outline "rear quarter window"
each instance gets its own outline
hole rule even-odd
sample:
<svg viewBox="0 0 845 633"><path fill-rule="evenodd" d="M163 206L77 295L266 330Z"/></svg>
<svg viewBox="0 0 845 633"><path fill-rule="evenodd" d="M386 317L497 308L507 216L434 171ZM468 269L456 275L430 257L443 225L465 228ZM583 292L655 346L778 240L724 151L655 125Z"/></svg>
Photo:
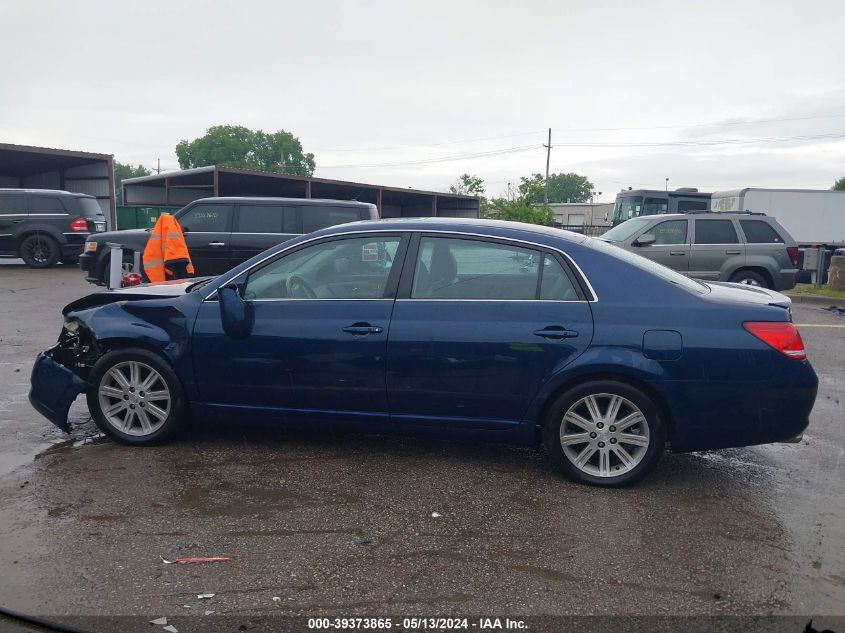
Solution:
<svg viewBox="0 0 845 633"><path fill-rule="evenodd" d="M367 216L362 216L362 210L352 207L330 207L311 205L302 205L302 219L303 233L308 233L331 226L357 221Z"/></svg>
<svg viewBox="0 0 845 633"><path fill-rule="evenodd" d="M58 198L45 196L33 196L31 199L30 210L30 214L61 214L66 215L68 212L62 203Z"/></svg>
<svg viewBox="0 0 845 633"><path fill-rule="evenodd" d="M759 220L741 220L740 224L745 235L747 243L773 243L782 244L784 241L771 225L766 222Z"/></svg>

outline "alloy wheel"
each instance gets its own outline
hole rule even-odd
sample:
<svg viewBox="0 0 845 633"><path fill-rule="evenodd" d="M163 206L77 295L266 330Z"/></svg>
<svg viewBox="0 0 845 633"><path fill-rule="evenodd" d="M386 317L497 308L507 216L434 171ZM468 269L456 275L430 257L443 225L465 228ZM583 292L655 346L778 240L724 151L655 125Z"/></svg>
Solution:
<svg viewBox="0 0 845 633"><path fill-rule="evenodd" d="M748 278L742 278L744 279L740 279L738 283L743 285L747 285L757 287L761 287L761 285L756 279Z"/></svg>
<svg viewBox="0 0 845 633"><path fill-rule="evenodd" d="M617 394L599 393L583 397L570 406L564 415L560 427L560 443L566 458L579 470L590 475L609 478L618 476L633 470L644 458L650 444L650 437L648 421L640 409L631 401Z"/></svg>
<svg viewBox="0 0 845 633"><path fill-rule="evenodd" d="M50 254L50 248L42 239L30 241L27 245L27 254L30 260L34 261L35 263L42 264L48 261Z"/></svg>
<svg viewBox="0 0 845 633"><path fill-rule="evenodd" d="M101 378L98 388L98 401L104 417L109 424L122 433L134 436L147 436L158 430L168 418L171 408L171 394L166 382L159 372L152 367L140 361L126 361L113 365Z"/></svg>

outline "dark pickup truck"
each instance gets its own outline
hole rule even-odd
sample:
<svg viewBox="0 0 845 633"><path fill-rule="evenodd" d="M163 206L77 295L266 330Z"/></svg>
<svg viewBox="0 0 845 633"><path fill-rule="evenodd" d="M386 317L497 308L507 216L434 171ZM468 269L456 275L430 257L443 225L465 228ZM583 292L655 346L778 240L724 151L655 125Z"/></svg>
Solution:
<svg viewBox="0 0 845 633"><path fill-rule="evenodd" d="M375 205L353 201L286 198L219 197L199 199L173 214L182 228L197 276L218 275L269 248L299 235L337 224L379 218ZM143 252L150 235L150 229L132 229L94 234L86 240L84 252L79 259L81 269L86 272L88 282L105 285L108 272L109 249L106 243L116 243L122 246L125 266L131 266L135 252Z"/></svg>

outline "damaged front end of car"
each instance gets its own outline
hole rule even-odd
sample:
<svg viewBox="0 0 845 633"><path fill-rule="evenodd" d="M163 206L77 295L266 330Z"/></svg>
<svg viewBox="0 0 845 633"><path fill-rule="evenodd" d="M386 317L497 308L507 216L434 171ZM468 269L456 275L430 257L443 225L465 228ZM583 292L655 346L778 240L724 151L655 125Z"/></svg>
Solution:
<svg viewBox="0 0 845 633"><path fill-rule="evenodd" d="M91 368L103 352L92 332L76 318L66 316L64 327L56 344L38 355L32 370L29 400L33 407L64 432L69 432L68 413L71 405L78 395L88 388L87 378Z"/></svg>
<svg viewBox="0 0 845 633"><path fill-rule="evenodd" d="M78 395L89 389L91 372L98 360L111 350L128 342L159 352L176 367L188 347L188 319L182 310L187 305L179 302L191 288L203 283L206 279L188 279L95 293L75 300L63 308L64 325L56 344L38 355L32 370L29 400L33 407L64 432L70 431L67 417L71 405ZM193 301L188 303L189 311L194 311L202 298L198 295L191 295Z"/></svg>

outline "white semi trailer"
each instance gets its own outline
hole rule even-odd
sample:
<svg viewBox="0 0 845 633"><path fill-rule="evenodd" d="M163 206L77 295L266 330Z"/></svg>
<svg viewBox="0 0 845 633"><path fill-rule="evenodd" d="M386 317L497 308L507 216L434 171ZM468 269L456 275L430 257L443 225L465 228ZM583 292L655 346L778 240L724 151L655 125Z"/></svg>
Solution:
<svg viewBox="0 0 845 633"><path fill-rule="evenodd" d="M773 189L745 188L740 190L718 191L711 195L711 210L718 212L739 212L743 211L760 212L776 218L780 223L802 247L822 245L829 247L845 247L845 192L824 190Z"/></svg>

